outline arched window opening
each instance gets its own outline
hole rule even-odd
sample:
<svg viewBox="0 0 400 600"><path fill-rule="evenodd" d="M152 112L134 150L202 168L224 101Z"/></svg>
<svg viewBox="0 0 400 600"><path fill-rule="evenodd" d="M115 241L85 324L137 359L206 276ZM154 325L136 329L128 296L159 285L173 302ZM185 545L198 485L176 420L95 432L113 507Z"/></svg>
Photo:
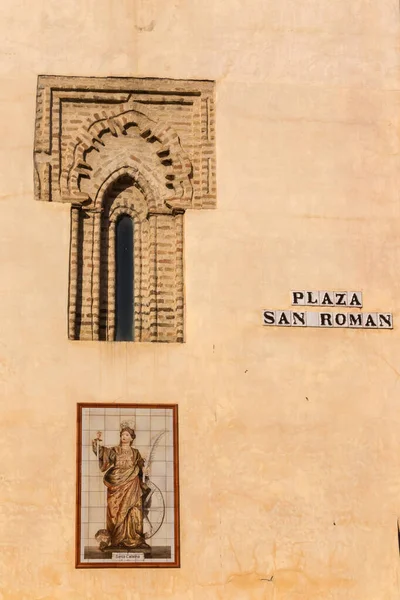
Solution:
<svg viewBox="0 0 400 600"><path fill-rule="evenodd" d="M133 219L127 215L122 215L117 222L116 227L115 253L116 265L115 312L116 319L115 338L116 341L134 341L134 248Z"/></svg>

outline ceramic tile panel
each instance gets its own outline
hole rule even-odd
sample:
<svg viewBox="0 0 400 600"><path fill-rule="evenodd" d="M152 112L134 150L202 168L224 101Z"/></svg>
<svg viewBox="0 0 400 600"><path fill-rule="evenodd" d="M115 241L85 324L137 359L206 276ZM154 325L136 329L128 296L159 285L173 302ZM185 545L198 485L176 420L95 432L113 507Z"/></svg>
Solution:
<svg viewBox="0 0 400 600"><path fill-rule="evenodd" d="M177 454L177 408L173 405L164 406L122 405L118 407L80 405L81 412L78 453L80 474L78 503L80 507L77 529L77 566L155 566L160 563L177 567L179 558L176 534L178 530L178 487L176 458Z"/></svg>

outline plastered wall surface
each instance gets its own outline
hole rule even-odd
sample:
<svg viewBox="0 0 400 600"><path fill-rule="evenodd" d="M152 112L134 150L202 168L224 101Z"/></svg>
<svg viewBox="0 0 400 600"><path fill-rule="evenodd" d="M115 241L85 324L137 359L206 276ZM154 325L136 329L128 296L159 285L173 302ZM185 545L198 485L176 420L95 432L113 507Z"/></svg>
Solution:
<svg viewBox="0 0 400 600"><path fill-rule="evenodd" d="M138 600L395 600L400 594L397 519L400 515L400 362L400 202L399 122L400 118L400 16L397 0L247 0L172 0L31 2L3 0L0 9L0 129L2 137L0 147L0 390L2 401L0 425L0 599L5 600L125 599ZM185 214L186 344L148 344L69 341L67 337L67 306L70 206L33 202L33 142L37 74L194 78L217 80L217 209ZM74 569L76 402L179 403L182 567L178 569L78 570ZM392 311L394 331L262 328L262 308L290 308L290 289L362 290L365 310Z"/></svg>

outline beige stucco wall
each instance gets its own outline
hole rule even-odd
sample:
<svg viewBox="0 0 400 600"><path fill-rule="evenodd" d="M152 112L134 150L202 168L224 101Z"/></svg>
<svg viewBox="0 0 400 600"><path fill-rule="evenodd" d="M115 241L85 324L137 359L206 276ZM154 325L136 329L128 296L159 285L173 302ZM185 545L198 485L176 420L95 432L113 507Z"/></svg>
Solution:
<svg viewBox="0 0 400 600"><path fill-rule="evenodd" d="M1 211L0 258L0 386L2 401L0 424L0 599L37 600L125 598L131 600L393 600L400 595L397 519L400 514L400 412L399 408L400 342L400 201L399 127L400 123L400 16L397 0L122 0L2 1L0 11L0 132L0 189ZM37 74L118 75L216 79L217 87L218 210L186 213L186 345L68 342L66 329L69 234L69 206L34 203L32 159ZM179 402L180 416L181 532L182 568L175 570L78 570L74 569L76 402ZM362 289L366 310L392 310L395 321L394 331L369 331L262 328L262 308L290 308L289 290L306 289Z"/></svg>

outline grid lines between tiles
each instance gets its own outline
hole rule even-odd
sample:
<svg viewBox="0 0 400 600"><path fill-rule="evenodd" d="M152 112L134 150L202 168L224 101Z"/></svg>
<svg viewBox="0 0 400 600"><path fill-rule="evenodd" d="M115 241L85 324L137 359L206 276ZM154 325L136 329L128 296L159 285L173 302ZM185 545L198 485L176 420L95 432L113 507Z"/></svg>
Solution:
<svg viewBox="0 0 400 600"><path fill-rule="evenodd" d="M91 407L83 407L82 412L82 433L81 496L81 530L82 548L98 546L95 537L98 530L106 528L107 514L107 491L97 456L98 444L93 442L100 431L102 439L100 444L112 449L120 444L120 425L125 423L135 431L136 437L133 444L147 464L151 450L156 440L158 440L153 450L149 476L150 480L159 490L153 497L155 501L149 512L150 522L154 521L157 525L162 522L157 532L146 540L151 547L166 546L171 548L171 561L174 554L174 509L175 505L174 488L173 408ZM146 524L144 520L144 529L146 534Z"/></svg>

